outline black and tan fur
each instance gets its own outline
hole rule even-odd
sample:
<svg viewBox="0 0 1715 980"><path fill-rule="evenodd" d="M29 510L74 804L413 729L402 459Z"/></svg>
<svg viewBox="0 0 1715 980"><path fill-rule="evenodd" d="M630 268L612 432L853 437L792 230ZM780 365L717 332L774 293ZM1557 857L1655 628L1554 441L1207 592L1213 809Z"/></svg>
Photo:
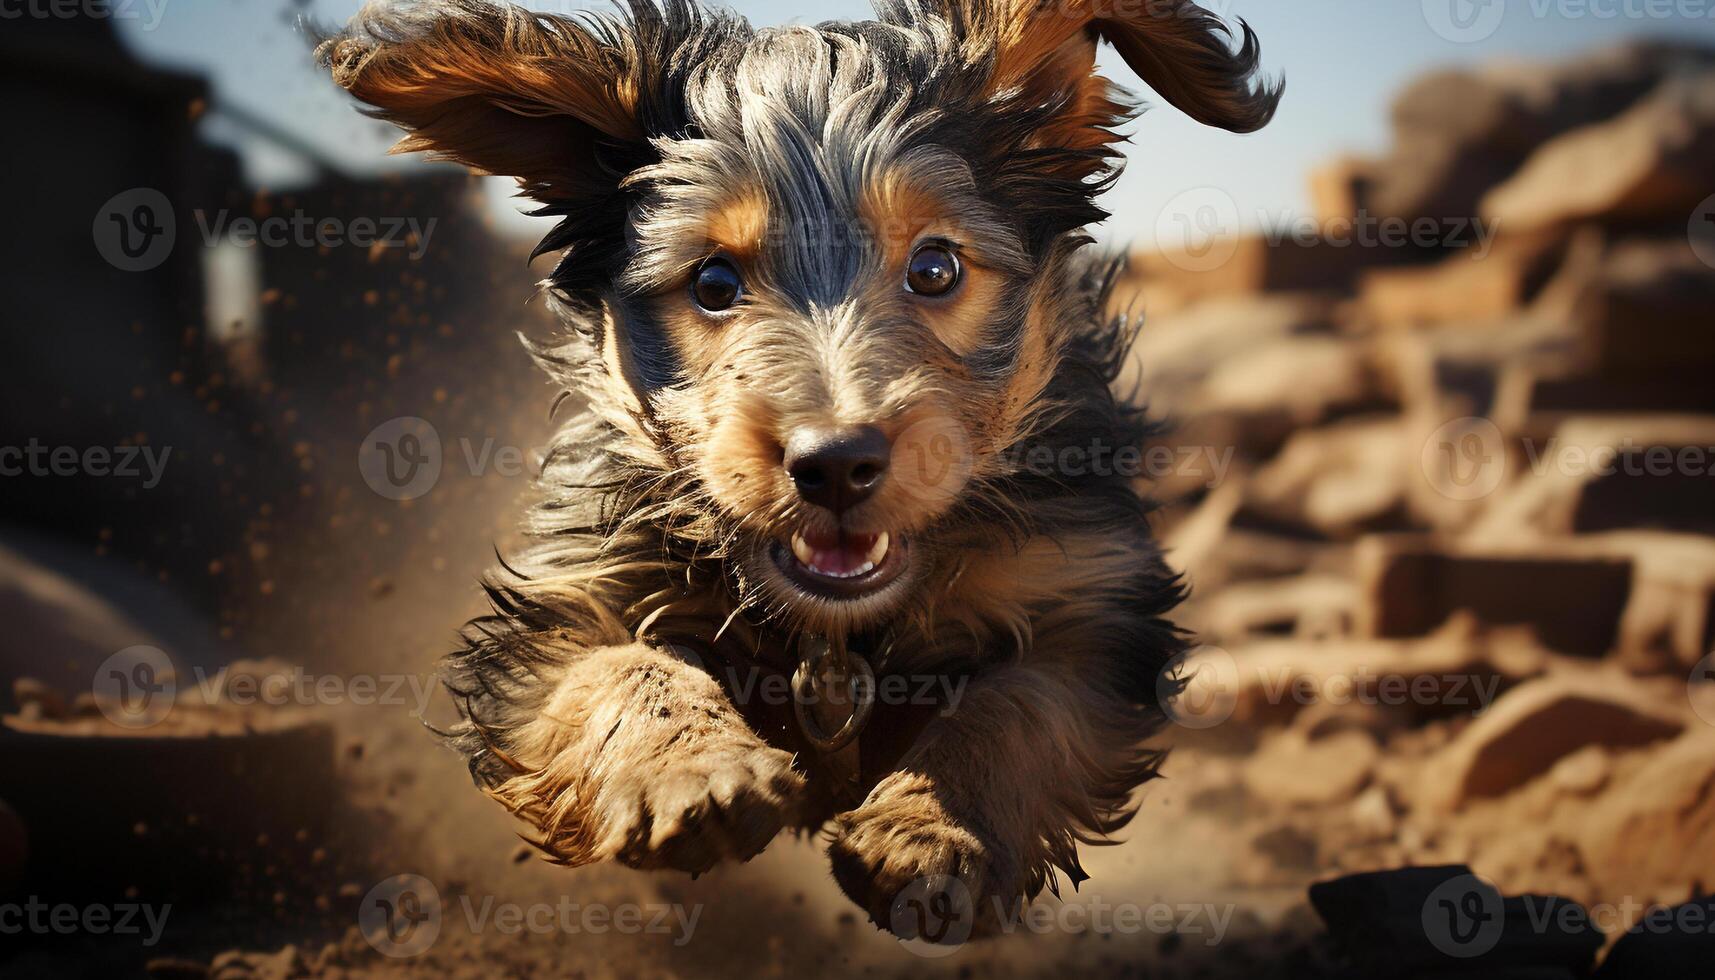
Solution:
<svg viewBox="0 0 1715 980"><path fill-rule="evenodd" d="M517 180L559 223L537 250L561 255L545 287L571 331L536 354L582 408L558 433L528 525L537 543L490 579L494 613L471 624L447 671L468 720L453 736L483 788L531 825L544 853L568 865L607 859L694 871L757 852L782 829L828 827L835 878L881 925L898 890L921 875L956 873L987 908L1055 886L1055 868L1080 881L1076 844L1101 842L1132 816L1131 793L1160 762L1140 745L1158 727L1157 678L1185 641L1165 617L1182 593L1149 537L1146 506L1125 475L1063 477L1020 470L1018 447L1134 446L1146 432L1140 411L1111 390L1130 330L1104 313L1112 270L1084 258L1084 227L1106 216L1093 200L1115 177L1113 128L1130 117L1129 99L1093 71L1096 43L1106 39L1168 101L1204 123L1246 132L1268 121L1280 89L1257 81L1257 43L1247 27L1235 51L1223 23L1186 0L881 0L878 21L758 30L732 15L635 0L625 16L568 18L466 0L372 5L318 53L340 84L411 134L402 145ZM909 570L877 594L837 603L795 589L767 555L788 529L829 525L834 515L797 497L781 463L795 425L862 422L885 430L894 452L885 485L844 521L909 539ZM954 674L971 680L955 711L880 710L863 738L863 802L841 809L787 714L737 697L733 668L790 671L798 635L828 633L891 674ZM967 274L957 293L928 302L899 288L910 247L927 236L955 243ZM745 302L717 319L688 302L687 277L716 250L745 270ZM960 480L935 486L918 463L957 445Z"/></svg>

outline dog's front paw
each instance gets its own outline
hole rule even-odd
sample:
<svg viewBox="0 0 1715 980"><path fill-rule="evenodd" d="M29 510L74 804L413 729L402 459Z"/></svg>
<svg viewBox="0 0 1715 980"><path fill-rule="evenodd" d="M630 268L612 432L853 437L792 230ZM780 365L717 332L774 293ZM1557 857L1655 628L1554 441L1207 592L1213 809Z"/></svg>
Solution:
<svg viewBox="0 0 1715 980"><path fill-rule="evenodd" d="M981 827L973 815L952 812L930 778L916 773L895 773L879 784L860 808L836 817L835 836L829 851L833 875L845 893L867 911L873 923L906 939L925 938L932 942L959 941L972 933L990 932L1015 910L1024 893L1018 856Z"/></svg>
<svg viewBox="0 0 1715 980"><path fill-rule="evenodd" d="M610 775L602 794L600 820L609 829L616 859L640 870L665 868L700 873L723 859L747 860L761 851L783 827L793 822L805 779L791 768L791 754L769 747L747 733L737 733L690 749L667 750L651 758L631 760L625 770Z"/></svg>

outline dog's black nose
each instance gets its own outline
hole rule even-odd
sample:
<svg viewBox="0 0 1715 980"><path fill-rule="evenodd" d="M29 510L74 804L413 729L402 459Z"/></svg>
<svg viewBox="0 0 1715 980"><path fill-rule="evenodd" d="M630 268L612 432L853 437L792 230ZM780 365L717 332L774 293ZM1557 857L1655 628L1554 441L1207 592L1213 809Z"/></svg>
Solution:
<svg viewBox="0 0 1715 980"><path fill-rule="evenodd" d="M874 425L828 427L803 427L792 433L785 448L784 465L803 500L840 513L864 501L882 484L889 465L891 446L885 434Z"/></svg>

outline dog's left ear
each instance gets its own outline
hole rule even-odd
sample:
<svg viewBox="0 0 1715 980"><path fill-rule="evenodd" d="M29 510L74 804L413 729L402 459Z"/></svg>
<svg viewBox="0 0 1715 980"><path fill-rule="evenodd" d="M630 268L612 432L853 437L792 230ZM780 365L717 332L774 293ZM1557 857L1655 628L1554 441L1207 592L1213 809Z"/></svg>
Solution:
<svg viewBox="0 0 1715 980"><path fill-rule="evenodd" d="M1282 81L1261 79L1258 39L1249 26L1239 21L1239 44L1232 46L1233 32L1222 19L1189 0L940 0L953 6L971 38L992 49L993 66L989 86L991 93L1017 92L1035 104L1060 99L1066 105L1043 139L1064 149L1094 149L1114 139L1109 128L1125 118L1127 110L1106 81L1094 72L1096 43L1105 39L1151 88L1171 104L1201 123L1238 132L1256 131L1271 119L1281 96Z"/></svg>
<svg viewBox="0 0 1715 980"><path fill-rule="evenodd" d="M647 153L643 99L648 97L647 71L638 37L622 28L472 0L441 0L435 3L369 3L342 33L321 42L316 56L344 89L408 132L393 152L422 151L483 173L516 177L523 194L558 207L611 194L623 173L615 174L613 158ZM659 15L639 28L660 28Z"/></svg>

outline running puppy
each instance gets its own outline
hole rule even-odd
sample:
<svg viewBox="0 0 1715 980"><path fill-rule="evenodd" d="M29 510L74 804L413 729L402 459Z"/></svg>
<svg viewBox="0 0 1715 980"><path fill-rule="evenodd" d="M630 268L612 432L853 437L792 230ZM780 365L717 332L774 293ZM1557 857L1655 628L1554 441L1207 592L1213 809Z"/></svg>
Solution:
<svg viewBox="0 0 1715 980"><path fill-rule="evenodd" d="M1143 415L1111 390L1131 332L1103 312L1113 270L1082 257L1131 100L1093 70L1097 44L1106 40L1164 99L1204 124L1250 132L1271 118L1280 87L1259 79L1257 39L1184 0L880 0L878 21L762 30L680 0L634 0L623 15L569 18L470 0L371 5L317 53L341 86L409 133L401 146L509 177L560 222L535 251L561 256L543 287L570 330L536 354L581 407L558 434L528 524L539 542L488 581L495 613L472 623L446 674L467 715L454 735L481 787L527 822L550 859L696 871L755 854L783 829L828 828L833 875L878 924L909 935L918 926L889 912L908 885L957 877L983 930L1063 873L1081 881L1076 843L1099 843L1132 816L1131 791L1154 775L1160 756L1139 746L1161 723L1156 682L1185 640L1165 618L1182 593L1149 536L1146 503L1112 466L1057 473L1051 461L1138 444Z"/></svg>

